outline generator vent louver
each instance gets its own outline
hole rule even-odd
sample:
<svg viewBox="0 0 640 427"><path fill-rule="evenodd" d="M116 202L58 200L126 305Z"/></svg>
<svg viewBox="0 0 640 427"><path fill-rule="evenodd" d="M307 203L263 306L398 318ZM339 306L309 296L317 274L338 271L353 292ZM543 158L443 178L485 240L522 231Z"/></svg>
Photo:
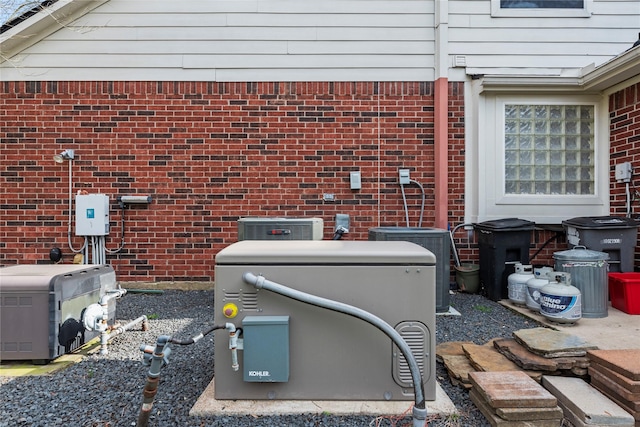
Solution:
<svg viewBox="0 0 640 427"><path fill-rule="evenodd" d="M232 292L224 291L224 301L235 301L239 302L241 307L243 311L258 311L258 295L256 291L242 292Z"/></svg>
<svg viewBox="0 0 640 427"><path fill-rule="evenodd" d="M405 341L411 350L422 373L424 379L428 378L431 372L424 372L428 365L427 360L429 356L428 346L429 340L429 332L425 325L419 322L401 322L395 328ZM393 377L395 382L402 387L413 387L412 377L409 365L397 346L393 345L394 364L393 369Z"/></svg>
<svg viewBox="0 0 640 427"><path fill-rule="evenodd" d="M277 217L247 217L238 220L238 240L322 240L323 236L323 220L320 218L299 218Z"/></svg>

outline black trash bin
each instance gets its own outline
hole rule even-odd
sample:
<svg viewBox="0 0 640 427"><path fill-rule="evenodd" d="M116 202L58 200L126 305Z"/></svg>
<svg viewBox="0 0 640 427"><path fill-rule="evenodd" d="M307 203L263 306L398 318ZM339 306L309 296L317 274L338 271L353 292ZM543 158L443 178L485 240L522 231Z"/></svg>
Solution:
<svg viewBox="0 0 640 427"><path fill-rule="evenodd" d="M596 217L576 217L562 222L566 232L569 250L580 245L592 250L609 254L609 272L634 272L634 264L635 248L637 240L637 229L640 225L639 221L631 218L611 216L600 216Z"/></svg>
<svg viewBox="0 0 640 427"><path fill-rule="evenodd" d="M473 224L478 236L480 271L480 281L489 299L495 301L508 298L508 276L515 271L514 264L518 262L524 264L529 264L529 250L531 243L531 233L535 226L534 222L516 218L506 218Z"/></svg>

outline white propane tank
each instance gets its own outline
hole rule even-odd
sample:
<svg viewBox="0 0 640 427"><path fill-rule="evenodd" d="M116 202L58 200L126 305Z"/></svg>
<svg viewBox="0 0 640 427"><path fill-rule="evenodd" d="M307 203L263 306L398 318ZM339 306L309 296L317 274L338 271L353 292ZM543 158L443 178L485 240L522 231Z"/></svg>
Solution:
<svg viewBox="0 0 640 427"><path fill-rule="evenodd" d="M521 305L525 305L526 301L527 286L527 282L534 277L533 272L533 267L530 265L524 265L520 263L515 263L515 272L508 276L508 299L515 304Z"/></svg>
<svg viewBox="0 0 640 427"><path fill-rule="evenodd" d="M549 275L553 272L553 268L548 266L534 268L534 277L527 281L526 306L531 310L538 313L540 310L540 291L545 285L549 284Z"/></svg>
<svg viewBox="0 0 640 427"><path fill-rule="evenodd" d="M571 285L571 277L570 273L564 272L554 272L549 283L541 289L540 304L540 314L551 321L559 323L574 323L581 319L582 315L582 310L581 293L579 289Z"/></svg>

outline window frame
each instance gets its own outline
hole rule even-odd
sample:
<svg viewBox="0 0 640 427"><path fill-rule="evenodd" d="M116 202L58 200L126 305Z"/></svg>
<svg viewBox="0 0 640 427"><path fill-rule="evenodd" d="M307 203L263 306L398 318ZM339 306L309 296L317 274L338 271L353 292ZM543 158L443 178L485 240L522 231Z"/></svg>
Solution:
<svg viewBox="0 0 640 427"><path fill-rule="evenodd" d="M570 8L565 9L555 8L501 8L501 0L491 0L491 17L514 17L527 18L550 17L589 17L593 14L591 13L593 0L584 0L584 4L583 8Z"/></svg>
<svg viewBox="0 0 640 427"><path fill-rule="evenodd" d="M468 187L468 191L475 191L465 199L475 201L467 213L470 218L480 221L510 217L518 217L544 224L559 224L566 219L579 216L601 216L609 214L609 135L606 97L595 95L520 95L500 93L485 93L480 96L478 111L478 137L476 150L469 150L478 155L472 160L476 165L476 186L472 185ZM505 108L506 104L537 105L589 105L594 107L594 195L541 195L529 194L519 195L507 194L505 190L505 151L504 140Z"/></svg>

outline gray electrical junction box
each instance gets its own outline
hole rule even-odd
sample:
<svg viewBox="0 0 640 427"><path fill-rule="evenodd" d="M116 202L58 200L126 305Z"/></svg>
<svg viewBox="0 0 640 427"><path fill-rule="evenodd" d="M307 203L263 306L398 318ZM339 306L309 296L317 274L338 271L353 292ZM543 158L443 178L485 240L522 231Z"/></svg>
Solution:
<svg viewBox="0 0 640 427"><path fill-rule="evenodd" d="M289 316L245 316L242 322L244 349L244 362L243 367L244 381L251 382L287 382L289 378Z"/></svg>
<svg viewBox="0 0 640 427"><path fill-rule="evenodd" d="M436 258L429 250L412 242L398 241L299 240L295 241L270 241L244 240L226 247L216 255L214 317L215 324L233 323L243 330L238 352L239 370L233 371L231 353L224 334L216 335L215 360L215 399L346 400L413 400L413 383L409 365L390 337L368 322L346 314L302 302L244 282L242 273L249 272L292 289L360 308L383 320L400 334L411 350L422 373L425 399L435 400L436 381L435 364Z"/></svg>

